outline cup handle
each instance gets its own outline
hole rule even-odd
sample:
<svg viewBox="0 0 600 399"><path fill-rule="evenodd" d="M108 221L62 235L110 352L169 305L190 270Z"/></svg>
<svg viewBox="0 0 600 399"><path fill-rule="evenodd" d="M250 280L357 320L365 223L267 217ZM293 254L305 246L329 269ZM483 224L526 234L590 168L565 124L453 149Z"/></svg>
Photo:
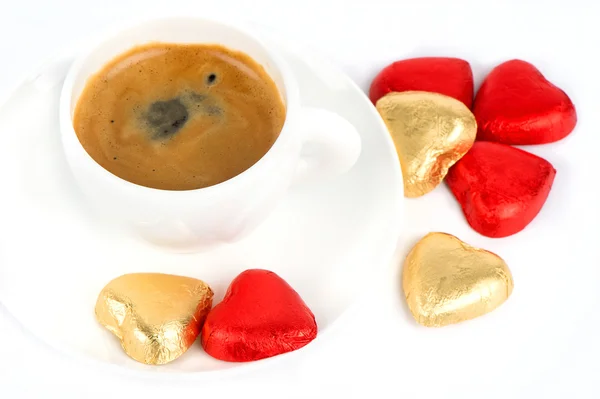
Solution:
<svg viewBox="0 0 600 399"><path fill-rule="evenodd" d="M320 179L331 177L345 173L356 163L361 152L361 140L358 132L352 124L338 114L321 108L311 107L302 107L300 114L300 126L302 137L302 149L300 161L296 168L295 182Z"/></svg>

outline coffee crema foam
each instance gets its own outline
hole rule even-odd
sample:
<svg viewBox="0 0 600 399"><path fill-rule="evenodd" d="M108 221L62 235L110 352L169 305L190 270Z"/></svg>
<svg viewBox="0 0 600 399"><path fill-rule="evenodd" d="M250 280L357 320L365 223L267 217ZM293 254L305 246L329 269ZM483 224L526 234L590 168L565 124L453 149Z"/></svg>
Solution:
<svg viewBox="0 0 600 399"><path fill-rule="evenodd" d="M247 55L218 45L154 43L136 47L114 59L88 80L75 108L73 126L82 145L92 158L111 173L133 183L152 188L171 190L189 190L211 186L227 180L241 173L253 165L267 153L279 135L285 119L285 107L275 83L262 67Z"/></svg>

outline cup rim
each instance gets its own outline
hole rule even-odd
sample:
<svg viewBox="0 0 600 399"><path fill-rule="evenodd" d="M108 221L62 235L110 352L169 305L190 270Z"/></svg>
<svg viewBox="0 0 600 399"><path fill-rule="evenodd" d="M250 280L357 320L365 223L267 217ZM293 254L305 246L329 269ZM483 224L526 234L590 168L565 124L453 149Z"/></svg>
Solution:
<svg viewBox="0 0 600 399"><path fill-rule="evenodd" d="M59 104L59 118L60 132L62 144L71 165L69 152L88 164L93 172L119 186L120 189L134 191L141 194L178 196L183 197L203 195L213 195L220 191L232 190L233 186L251 180L274 156L289 141L291 133L290 125L292 117L299 107L299 90L290 68L284 60L258 37L240 22L227 21L221 18L200 16L182 16L170 15L159 17L152 16L140 19L109 29L84 43L79 53L69 68L61 89ZM217 24L238 32L254 41L264 52L271 63L281 76L285 98L286 116L279 135L266 153L255 163L237 175L222 182L206 187L187 190L173 190L150 187L131 182L114 174L103 167L88 153L79 140L74 128L71 113L71 107L74 100L73 87L76 80L80 75L82 67L90 56L94 54L101 45L131 29L162 22L171 20L185 20L200 23L208 23ZM105 64L111 60L107 59Z"/></svg>

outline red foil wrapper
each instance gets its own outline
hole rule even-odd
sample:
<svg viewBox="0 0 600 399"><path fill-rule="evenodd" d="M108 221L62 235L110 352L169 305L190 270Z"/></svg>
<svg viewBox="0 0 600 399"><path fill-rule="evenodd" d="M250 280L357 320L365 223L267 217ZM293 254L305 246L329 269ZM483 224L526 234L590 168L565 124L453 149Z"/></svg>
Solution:
<svg viewBox="0 0 600 399"><path fill-rule="evenodd" d="M556 171L548 161L535 155L507 145L497 143L477 141L467 154L451 168L446 178L447 183L460 204L468 222L477 232L489 237L506 237L523 230L539 213L548 196L553 183Z"/></svg>
<svg viewBox="0 0 600 399"><path fill-rule="evenodd" d="M514 145L528 145L549 143L557 141L568 135L575 127L577 120L576 112L573 104L567 94L546 79L536 67L529 63L519 60L512 60L496 66L486 78L478 92L475 101L473 111L478 123L478 139Z"/></svg>
<svg viewBox="0 0 600 399"><path fill-rule="evenodd" d="M251 269L243 272L232 281L222 302L215 306L207 317L202 330L201 343L206 352L213 357L221 360L233 362L244 362L257 360L296 350L310 343L317 336L317 325L313 314L295 290L274 272L258 269Z"/></svg>
<svg viewBox="0 0 600 399"><path fill-rule="evenodd" d="M462 102L470 109L472 107L474 87L472 71L469 63L463 59L440 57L422 57L398 61L386 67L376 76L371 85L369 95L372 102L376 104L379 99L390 92L416 91L435 92L452 97Z"/></svg>

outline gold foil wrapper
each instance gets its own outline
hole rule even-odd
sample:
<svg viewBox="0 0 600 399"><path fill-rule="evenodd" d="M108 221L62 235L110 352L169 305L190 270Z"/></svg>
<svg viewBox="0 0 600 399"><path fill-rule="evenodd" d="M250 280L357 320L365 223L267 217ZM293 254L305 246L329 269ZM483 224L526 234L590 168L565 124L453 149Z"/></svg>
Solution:
<svg viewBox="0 0 600 399"><path fill-rule="evenodd" d="M95 309L96 319L120 340L124 350L130 357L139 362L151 365L165 364L174 360L187 351L198 337L205 319L212 306L213 292L207 284L200 280L180 276L156 273L136 273L121 276L113 280L103 288L98 297Z"/></svg>
<svg viewBox="0 0 600 399"><path fill-rule="evenodd" d="M413 91L389 93L377 101L376 108L383 119L393 139L402 169L406 197L419 197L431 191L442 182L450 167L466 154L473 144L477 133L477 125L474 115L462 102L450 97L436 93Z"/></svg>
<svg viewBox="0 0 600 399"><path fill-rule="evenodd" d="M495 254L469 245L451 235L443 233L430 233L420 240L411 250L404 263L402 283L409 309L418 323L428 327L440 327L472 319L492 311L506 301L513 291L513 281L511 273L505 262Z"/></svg>

